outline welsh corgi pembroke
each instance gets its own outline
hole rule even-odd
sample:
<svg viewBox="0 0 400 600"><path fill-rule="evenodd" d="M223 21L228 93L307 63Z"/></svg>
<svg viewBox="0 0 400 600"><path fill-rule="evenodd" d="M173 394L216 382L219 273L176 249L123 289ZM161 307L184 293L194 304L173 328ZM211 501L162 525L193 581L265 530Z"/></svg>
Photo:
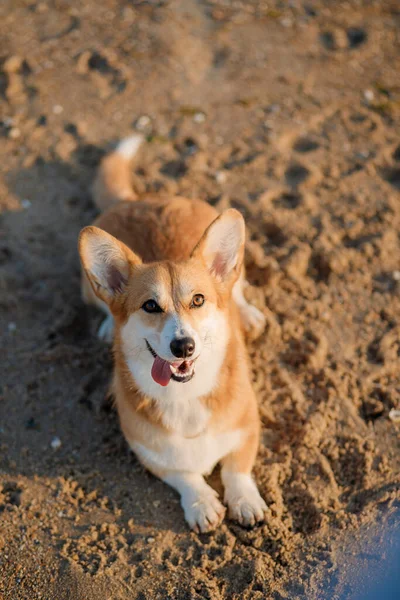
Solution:
<svg viewBox="0 0 400 600"><path fill-rule="evenodd" d="M224 517L225 508L204 478L220 462L225 504L231 518L244 526L252 526L264 519L266 506L251 475L258 447L260 423L255 395L252 389L243 330L261 331L266 323L263 314L245 300L243 291L245 284L243 265L245 226L241 213L231 208L220 214L206 202L176 197L145 195L138 199L130 183L130 163L142 141L138 135L122 141L101 163L94 185L94 199L102 212L93 225L83 229L78 240L82 267L82 291L84 302L95 305L107 313L98 335L113 343L114 361L112 388L122 430L129 445L144 467L179 492L186 521L196 532L207 532L218 526Z"/></svg>

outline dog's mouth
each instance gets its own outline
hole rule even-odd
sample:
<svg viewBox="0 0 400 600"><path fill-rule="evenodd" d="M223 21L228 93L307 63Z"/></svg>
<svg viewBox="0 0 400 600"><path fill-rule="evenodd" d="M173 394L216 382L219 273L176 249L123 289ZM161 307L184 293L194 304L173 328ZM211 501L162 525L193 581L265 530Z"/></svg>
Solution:
<svg viewBox="0 0 400 600"><path fill-rule="evenodd" d="M195 367L195 360L179 360L171 362L165 360L158 356L147 340L145 340L148 349L154 359L151 373L153 380L160 385L167 386L171 379L178 382L184 383L190 381L194 375Z"/></svg>

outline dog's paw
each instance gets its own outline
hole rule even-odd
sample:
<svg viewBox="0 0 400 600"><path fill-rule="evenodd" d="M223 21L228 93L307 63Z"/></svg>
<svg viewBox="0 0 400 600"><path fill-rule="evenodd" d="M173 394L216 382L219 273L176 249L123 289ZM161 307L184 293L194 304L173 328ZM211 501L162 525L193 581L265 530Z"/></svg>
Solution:
<svg viewBox="0 0 400 600"><path fill-rule="evenodd" d="M235 497L227 501L229 509L229 518L236 521L241 525L247 527L253 527L256 523L264 521L265 515L267 508L266 504L258 493L258 497L251 497L251 498L244 496Z"/></svg>
<svg viewBox="0 0 400 600"><path fill-rule="evenodd" d="M248 303L239 306L241 320L245 331L253 337L258 337L264 331L266 324L266 317L259 309L252 305Z"/></svg>
<svg viewBox="0 0 400 600"><path fill-rule="evenodd" d="M191 529L199 533L205 533L215 529L223 520L225 513L225 508L218 499L217 493L211 488L204 490L195 500L185 501L182 497L182 504L186 520Z"/></svg>
<svg viewBox="0 0 400 600"><path fill-rule="evenodd" d="M260 495L256 485L250 475L236 474L232 474L225 478L225 495L224 500L228 507L229 514L229 518L236 521L241 525L247 527L251 527L264 520L267 507L265 502Z"/></svg>
<svg viewBox="0 0 400 600"><path fill-rule="evenodd" d="M98 334L97 335L98 339L111 344L113 340L114 330L114 320L112 315L108 315L103 321L98 330Z"/></svg>

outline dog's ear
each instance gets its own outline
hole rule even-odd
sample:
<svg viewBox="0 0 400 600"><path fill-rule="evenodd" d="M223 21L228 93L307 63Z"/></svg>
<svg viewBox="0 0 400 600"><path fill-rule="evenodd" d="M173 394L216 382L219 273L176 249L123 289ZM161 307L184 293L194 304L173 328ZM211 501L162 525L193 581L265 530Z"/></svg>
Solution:
<svg viewBox="0 0 400 600"><path fill-rule="evenodd" d="M141 259L136 255L124 244L106 232L94 226L84 227L80 234L78 246L83 268L97 296L109 305L124 293L130 276L134 268L141 263Z"/></svg>
<svg viewBox="0 0 400 600"><path fill-rule="evenodd" d="M233 281L239 276L243 261L245 238L245 226L243 217L236 209L228 209L215 219L206 230L201 239L192 252L192 257L202 259L206 265L210 273L220 282Z"/></svg>

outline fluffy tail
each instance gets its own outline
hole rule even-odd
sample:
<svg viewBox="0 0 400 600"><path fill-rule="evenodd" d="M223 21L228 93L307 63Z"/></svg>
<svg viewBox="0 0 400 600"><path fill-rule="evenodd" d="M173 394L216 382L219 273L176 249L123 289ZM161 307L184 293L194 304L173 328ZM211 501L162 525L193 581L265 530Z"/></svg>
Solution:
<svg viewBox="0 0 400 600"><path fill-rule="evenodd" d="M100 165L92 189L95 204L102 212L113 204L120 201L134 201L137 197L132 187L130 164L137 152L144 138L139 135L132 135L119 143L114 151L105 156Z"/></svg>

